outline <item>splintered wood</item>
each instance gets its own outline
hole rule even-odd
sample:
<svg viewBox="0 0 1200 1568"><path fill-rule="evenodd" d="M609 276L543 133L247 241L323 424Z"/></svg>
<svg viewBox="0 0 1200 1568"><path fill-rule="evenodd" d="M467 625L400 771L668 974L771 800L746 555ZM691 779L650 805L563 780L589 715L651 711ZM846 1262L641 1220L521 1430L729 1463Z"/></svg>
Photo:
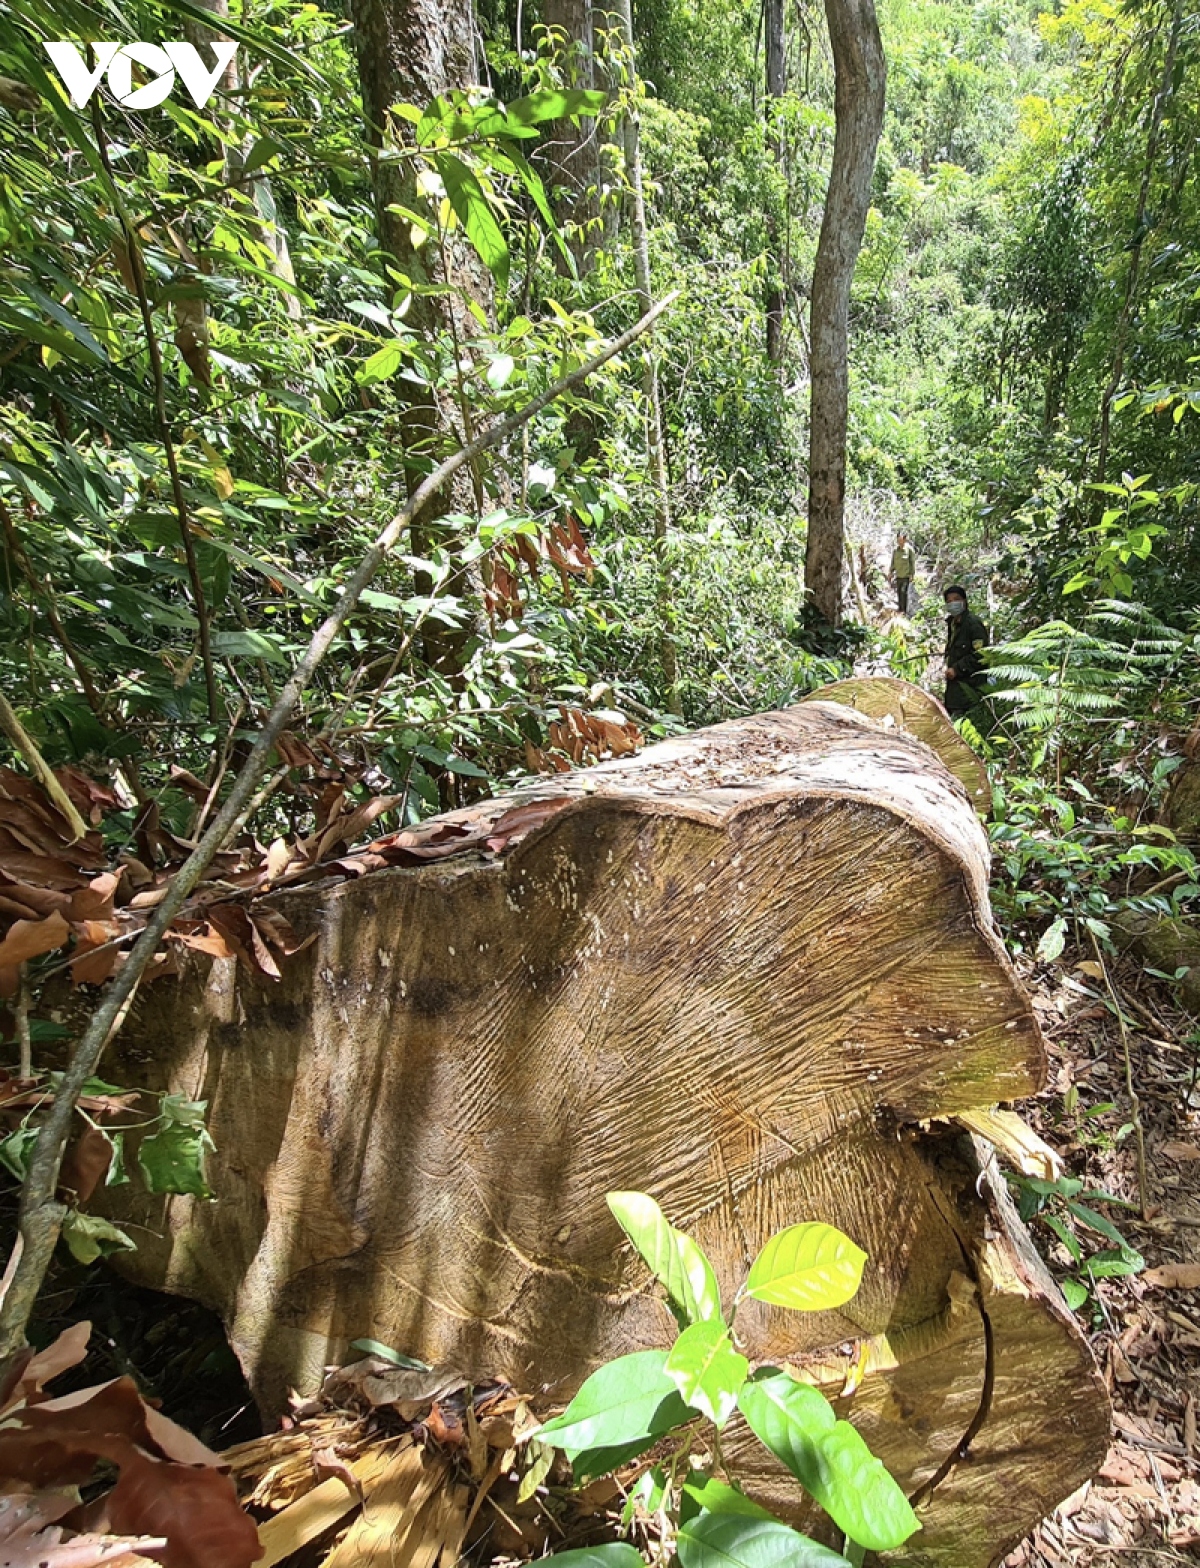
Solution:
<svg viewBox="0 0 1200 1568"><path fill-rule="evenodd" d="M1107 1407L1069 1313L991 1218L950 1129L919 1138L918 1124L1030 1095L1046 1073L1041 1033L990 919L987 841L967 792L922 740L843 706L818 701L691 735L422 825L419 835L440 858L278 896L272 903L311 944L269 989L247 966L197 955L174 996L147 993L120 1043L140 1074L210 1102L217 1205L111 1189L105 1199L148 1228L124 1267L141 1280L197 1296L219 1309L262 1405L280 1410L290 1386L308 1394L364 1334L477 1382L499 1378L563 1401L603 1358L670 1342L671 1320L604 1204L609 1189L646 1189L711 1254L728 1300L762 1241L787 1223L818 1218L842 1227L871 1255L860 1294L842 1310L803 1316L749 1303L738 1324L753 1358L801 1360L867 1341L888 1347L855 1396L855 1416L909 1489L934 1480L907 1563L982 1568L1100 1462ZM1018 1487L1001 1485L1005 1451L1020 1442L1037 1456ZM975 1297L955 1302L949 1285L974 1271ZM962 1504L972 1493L988 1500L988 1528ZM970 1429L969 1456L945 1469Z"/></svg>

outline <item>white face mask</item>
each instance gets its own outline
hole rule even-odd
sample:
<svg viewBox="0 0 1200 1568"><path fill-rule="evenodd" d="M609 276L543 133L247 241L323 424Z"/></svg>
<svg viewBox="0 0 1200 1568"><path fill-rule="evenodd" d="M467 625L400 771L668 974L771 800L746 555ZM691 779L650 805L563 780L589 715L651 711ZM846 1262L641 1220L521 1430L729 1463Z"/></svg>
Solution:
<svg viewBox="0 0 1200 1568"><path fill-rule="evenodd" d="M963 601L955 599L947 602L947 610L950 615L956 617L962 615L966 609L966 605Z"/></svg>

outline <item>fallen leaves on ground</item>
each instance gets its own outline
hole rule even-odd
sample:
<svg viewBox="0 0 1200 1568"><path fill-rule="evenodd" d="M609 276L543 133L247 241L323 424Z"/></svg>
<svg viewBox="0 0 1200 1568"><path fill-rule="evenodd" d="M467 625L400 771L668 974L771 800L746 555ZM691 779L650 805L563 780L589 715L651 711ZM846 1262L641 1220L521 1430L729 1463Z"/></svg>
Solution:
<svg viewBox="0 0 1200 1568"><path fill-rule="evenodd" d="M166 1568L249 1568L262 1554L255 1525L239 1505L228 1464L184 1430L144 1402L131 1378L123 1377L55 1398L46 1393L45 1384L83 1359L91 1325L77 1323L45 1350L20 1357L0 1401L0 1470L6 1490L0 1501L0 1545L11 1568L46 1564L56 1568L87 1568L100 1563L132 1568L149 1552ZM116 1483L84 1503L68 1490L91 1483L99 1464L116 1468Z"/></svg>

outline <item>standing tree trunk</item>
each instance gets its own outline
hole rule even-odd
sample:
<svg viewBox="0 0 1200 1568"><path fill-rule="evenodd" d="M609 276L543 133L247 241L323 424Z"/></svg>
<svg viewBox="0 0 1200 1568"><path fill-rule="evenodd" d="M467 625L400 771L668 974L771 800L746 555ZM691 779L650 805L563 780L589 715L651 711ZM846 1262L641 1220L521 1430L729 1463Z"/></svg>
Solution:
<svg viewBox="0 0 1200 1568"><path fill-rule="evenodd" d="M601 139L599 122L589 117L576 122L566 119L557 123L543 152L552 169L555 214L561 226L570 226L567 241L581 276L589 272L597 249L597 230L600 213ZM591 0L545 0L545 24L562 34L564 86L592 90L597 84L594 15Z"/></svg>
<svg viewBox="0 0 1200 1568"><path fill-rule="evenodd" d="M853 272L862 241L885 102L886 67L873 0L825 0L834 61L836 133L831 173L814 269L811 318L811 403L808 532L805 567L806 587L819 613L834 626L841 618L846 435L848 404L848 315Z"/></svg>
<svg viewBox="0 0 1200 1568"><path fill-rule="evenodd" d="M671 712L680 713L676 652L672 624L672 592L667 551L670 526L669 478L666 460L659 379L652 340L648 336L644 345L643 391L646 403L648 453L655 496L654 534L658 558L659 651L663 680ZM644 314L652 302L648 233L640 143L640 119L635 105L625 118L624 142L631 197L631 224L639 316ZM630 0L617 0L617 17L626 49L632 82L636 87L636 57Z"/></svg>
<svg viewBox="0 0 1200 1568"><path fill-rule="evenodd" d="M423 106L451 90L466 88L476 79L474 0L351 0L351 8L368 144L378 153L393 145L413 145L413 127L390 114L398 102ZM465 368L462 344L478 330L465 301L468 296L495 318L491 276L457 234L449 234L441 247L431 239L419 247L413 244L410 223L394 205L420 210L425 203L416 190L412 163L374 158L372 168L379 237L385 254L413 283L438 285L444 292L414 293L406 321L431 341L448 334L462 379ZM468 405L453 386L440 391L408 384L401 424L410 495L426 472L450 450L474 438ZM464 469L445 494L426 510L413 530L414 554L427 558L438 544L452 549L455 537L439 527L439 519L451 512L477 514L482 500L478 475ZM452 628L430 621L421 643L426 663L452 680L461 672L471 627ZM464 566L447 583L450 593L471 594L472 576ZM432 593L432 578L420 572L415 580L418 594Z"/></svg>
<svg viewBox="0 0 1200 1568"><path fill-rule="evenodd" d="M766 67L768 146L780 171L784 173L783 138L773 115L786 87L786 42L783 0L765 0ZM766 344L768 357L772 363L778 364L782 357L784 296L783 262L780 217L773 203L768 208L767 221L770 246L770 268L766 298Z"/></svg>

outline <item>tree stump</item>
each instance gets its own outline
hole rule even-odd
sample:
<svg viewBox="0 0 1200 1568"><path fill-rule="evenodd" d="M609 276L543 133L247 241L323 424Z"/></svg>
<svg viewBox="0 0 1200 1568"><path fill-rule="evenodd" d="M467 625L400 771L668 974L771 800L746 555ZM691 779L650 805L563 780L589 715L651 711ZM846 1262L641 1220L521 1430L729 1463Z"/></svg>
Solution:
<svg viewBox="0 0 1200 1568"><path fill-rule="evenodd" d="M604 1358L670 1342L671 1318L605 1207L609 1189L647 1190L712 1256L727 1301L766 1237L787 1224L818 1218L842 1227L870 1254L861 1292L841 1311L802 1316L749 1303L738 1318L752 1358L837 1361L837 1347L867 1342L873 1368L850 1411L910 1491L937 1478L903 1562L983 1568L1101 1461L1108 1415L1085 1342L1010 1215L979 1194L955 1132L919 1137L919 1122L1033 1093L1046 1072L1040 1032L994 928L987 901L988 845L967 793L923 743L845 707L821 702L732 722L424 824L406 837L416 864L276 896L291 923L317 937L273 985L227 961L191 955L179 988L148 987L107 1072L209 1101L216 1202L109 1195L147 1229L125 1267L141 1281L197 1297L219 1309L261 1404L278 1411L290 1385L308 1394L354 1338L367 1335L418 1357L565 1399Z"/></svg>

